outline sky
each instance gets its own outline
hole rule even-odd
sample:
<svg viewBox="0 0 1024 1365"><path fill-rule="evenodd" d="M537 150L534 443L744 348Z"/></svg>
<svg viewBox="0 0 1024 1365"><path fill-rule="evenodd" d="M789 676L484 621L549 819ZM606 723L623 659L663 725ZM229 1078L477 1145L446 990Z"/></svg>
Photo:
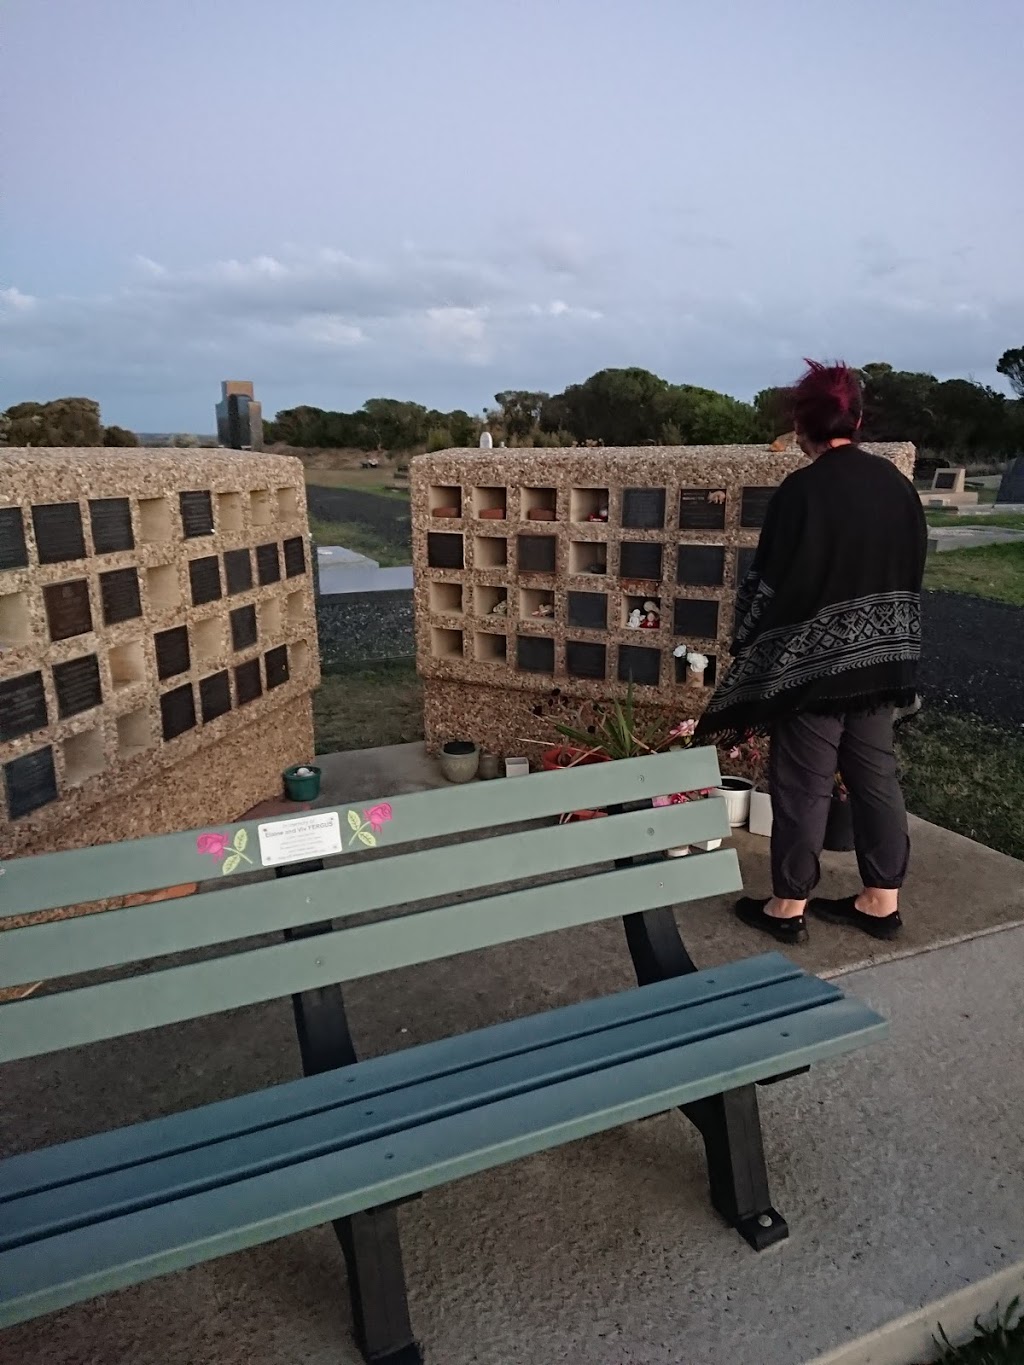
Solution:
<svg viewBox="0 0 1024 1365"><path fill-rule="evenodd" d="M994 362L1006 348L1024 344L1024 165L1019 108L1024 42L1020 0L862 0L855 6L791 0L366 0L6 0L0 12L0 406L73 394L99 399L104 421L143 430L211 431L222 378L253 379L266 414L302 403L349 410L378 395L479 412L500 388L557 390L606 366L642 365L670 378L744 396L795 377L807 355L972 377L1000 388Z"/></svg>

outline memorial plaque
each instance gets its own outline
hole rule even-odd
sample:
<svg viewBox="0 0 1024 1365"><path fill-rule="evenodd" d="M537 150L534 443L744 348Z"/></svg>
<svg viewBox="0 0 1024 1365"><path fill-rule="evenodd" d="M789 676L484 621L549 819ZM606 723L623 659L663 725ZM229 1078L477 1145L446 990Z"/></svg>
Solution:
<svg viewBox="0 0 1024 1365"><path fill-rule="evenodd" d="M64 663L55 665L53 669L53 675L59 715L62 719L87 711L99 705L103 700L97 656L88 655Z"/></svg>
<svg viewBox="0 0 1024 1365"><path fill-rule="evenodd" d="M944 471L937 471L934 477L933 489L937 491L944 490L951 490L955 489L958 478L958 472L954 470L946 470Z"/></svg>
<svg viewBox="0 0 1024 1365"><path fill-rule="evenodd" d="M774 487L744 487L742 491L741 512L740 522L743 528L759 528L763 526L767 514L768 508L776 490Z"/></svg>
<svg viewBox="0 0 1024 1365"><path fill-rule="evenodd" d="M607 629L607 596L603 593L570 591L568 595L568 620L570 625L580 628L603 630Z"/></svg>
<svg viewBox="0 0 1024 1365"><path fill-rule="evenodd" d="M251 554L248 548L225 551L224 558L225 577L228 595L234 595L249 590L253 585Z"/></svg>
<svg viewBox="0 0 1024 1365"><path fill-rule="evenodd" d="M43 590L50 637L54 642L92 631L92 618L87 580L75 580L67 582L45 586Z"/></svg>
<svg viewBox="0 0 1024 1365"><path fill-rule="evenodd" d="M723 584L725 563L725 548L720 546L706 546L682 545L678 547L677 566L677 583L681 585L708 586L717 586Z"/></svg>
<svg viewBox="0 0 1024 1365"><path fill-rule="evenodd" d="M190 561L189 570L191 594L193 605L201 605L221 598L222 594L218 559L216 555Z"/></svg>
<svg viewBox="0 0 1024 1365"><path fill-rule="evenodd" d="M4 780L8 816L12 819L17 819L56 800L58 794L52 748L46 747L13 760L4 765Z"/></svg>
<svg viewBox="0 0 1024 1365"><path fill-rule="evenodd" d="M253 659L235 668L235 683L238 705L240 706L252 701L262 695L262 685L259 659Z"/></svg>
<svg viewBox="0 0 1024 1365"><path fill-rule="evenodd" d="M213 533L214 523L211 492L207 491L184 491L179 494L180 511L184 536L190 538L205 536Z"/></svg>
<svg viewBox="0 0 1024 1365"><path fill-rule="evenodd" d="M996 499L996 504L1024 504L1024 456L1017 456L1008 466L1002 477Z"/></svg>
<svg viewBox="0 0 1024 1365"><path fill-rule="evenodd" d="M0 508L0 571L28 566L28 555L21 509L17 507Z"/></svg>
<svg viewBox="0 0 1024 1365"><path fill-rule="evenodd" d="M553 639L543 637L517 636L517 666L520 671L548 674L554 673L555 652Z"/></svg>
<svg viewBox="0 0 1024 1365"><path fill-rule="evenodd" d="M89 500L90 518L94 548L97 555L134 549L135 544L131 519L130 501L126 498L106 498Z"/></svg>
<svg viewBox="0 0 1024 1365"><path fill-rule="evenodd" d="M39 560L40 564L52 564L85 558L85 547L80 508L77 502L32 506L32 515Z"/></svg>
<svg viewBox="0 0 1024 1365"><path fill-rule="evenodd" d="M200 697L202 720L207 723L230 711L231 707L230 682L228 673L223 671L200 680Z"/></svg>
<svg viewBox="0 0 1024 1365"><path fill-rule="evenodd" d="M273 689L289 681L289 666L286 646L282 645L267 652L264 657L267 690Z"/></svg>
<svg viewBox="0 0 1024 1365"><path fill-rule="evenodd" d="M604 679L606 675L606 647L602 644L587 642L569 641L566 646L567 670L570 676L579 678Z"/></svg>
<svg viewBox="0 0 1024 1365"><path fill-rule="evenodd" d="M163 740L169 741L194 728L196 724L195 702L191 684L185 684L161 695L160 702Z"/></svg>
<svg viewBox="0 0 1024 1365"><path fill-rule="evenodd" d="M42 673L36 671L13 678L0 685L0 741L9 741L47 726L48 719Z"/></svg>
<svg viewBox="0 0 1024 1365"><path fill-rule="evenodd" d="M518 565L520 572L554 573L556 566L556 554L557 540L554 536L520 534L518 538Z"/></svg>
<svg viewBox="0 0 1024 1365"><path fill-rule="evenodd" d="M687 530L720 530L725 528L727 495L725 489L707 489L683 488L680 493L679 528Z"/></svg>
<svg viewBox="0 0 1024 1365"><path fill-rule="evenodd" d="M666 493L665 488L627 488L622 491L622 526L634 529L662 529L665 523Z"/></svg>
<svg viewBox="0 0 1024 1365"><path fill-rule="evenodd" d="M745 547L737 550L737 587L741 585L753 567L756 551L755 547Z"/></svg>
<svg viewBox="0 0 1024 1365"><path fill-rule="evenodd" d="M255 605L248 605L231 611L230 616L232 643L233 650L237 652L251 647L257 643L257 622Z"/></svg>
<svg viewBox="0 0 1024 1365"><path fill-rule="evenodd" d="M674 606L673 634L689 639L716 640L718 635L719 605L718 600L676 599Z"/></svg>
<svg viewBox="0 0 1024 1365"><path fill-rule="evenodd" d="M620 578L624 579L660 582L662 575L662 562L663 548L661 544L644 542L622 541L620 548Z"/></svg>
<svg viewBox="0 0 1024 1365"><path fill-rule="evenodd" d="M104 624L109 625L139 617L142 613L138 575L137 568L132 567L100 574L100 585Z"/></svg>
<svg viewBox="0 0 1024 1365"><path fill-rule="evenodd" d="M429 567L444 569L462 569L464 565L464 545L463 536L459 534L430 532L427 536Z"/></svg>
<svg viewBox="0 0 1024 1365"><path fill-rule="evenodd" d="M618 677L621 682L632 682L637 685L658 686L660 677L661 654L659 650L637 646L620 645L619 649L618 668Z"/></svg>
<svg viewBox="0 0 1024 1365"><path fill-rule="evenodd" d="M158 678L164 680L187 671L191 665L189 641L187 627L181 626L155 633L154 638Z"/></svg>
<svg viewBox="0 0 1024 1365"><path fill-rule="evenodd" d="M303 536L287 539L283 546L286 577L290 578L306 573L305 546Z"/></svg>
<svg viewBox="0 0 1024 1365"><path fill-rule="evenodd" d="M713 688L716 682L717 668L717 658L713 655L708 655L708 663L704 676L704 687ZM687 663L686 658L675 658L675 680L678 685L684 685L687 680Z"/></svg>
<svg viewBox="0 0 1024 1365"><path fill-rule="evenodd" d="M281 576L280 558L278 544L272 543L261 545L256 548L256 557L258 581L260 585L266 585L279 581Z"/></svg>

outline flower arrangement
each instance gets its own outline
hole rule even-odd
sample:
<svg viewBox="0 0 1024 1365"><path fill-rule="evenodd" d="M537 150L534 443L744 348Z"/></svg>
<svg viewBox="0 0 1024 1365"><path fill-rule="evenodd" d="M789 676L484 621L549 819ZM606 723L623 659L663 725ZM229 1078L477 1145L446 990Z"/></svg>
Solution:
<svg viewBox="0 0 1024 1365"><path fill-rule="evenodd" d="M687 719L673 724L662 719L643 720L636 704L632 684L629 684L625 700L608 702L587 702L578 710L574 724L560 723L555 725L556 732L580 751L574 762L583 762L588 755L600 754L611 761L663 752L673 747L687 747L692 741L697 721ZM564 766L575 766L572 760Z"/></svg>
<svg viewBox="0 0 1024 1365"><path fill-rule="evenodd" d="M729 776L744 777L757 784L764 780L767 764L767 745L763 738L749 731L739 743L724 750L720 755L723 770L727 769Z"/></svg>

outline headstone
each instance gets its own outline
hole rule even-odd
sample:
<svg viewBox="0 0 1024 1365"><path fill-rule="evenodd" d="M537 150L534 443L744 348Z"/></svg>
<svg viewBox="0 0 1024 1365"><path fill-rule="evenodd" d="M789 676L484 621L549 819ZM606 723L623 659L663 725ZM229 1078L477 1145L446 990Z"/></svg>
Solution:
<svg viewBox="0 0 1024 1365"><path fill-rule="evenodd" d="M90 500L89 504L92 535L95 552L99 554L119 552L134 549L135 542L132 528L130 502L128 498L104 498Z"/></svg>
<svg viewBox="0 0 1024 1365"><path fill-rule="evenodd" d="M464 565L464 543L462 535L449 533L433 533L428 533L428 565L433 568L450 569L462 569Z"/></svg>
<svg viewBox="0 0 1024 1365"><path fill-rule="evenodd" d="M570 676L582 678L604 679L606 675L606 647L602 644L590 642L568 641L566 647L567 670Z"/></svg>
<svg viewBox="0 0 1024 1365"><path fill-rule="evenodd" d="M287 651L287 646L281 645L267 652L264 657L266 683L268 691L284 684L289 680L289 667Z"/></svg>
<svg viewBox="0 0 1024 1365"><path fill-rule="evenodd" d="M208 723L231 710L230 680L227 672L223 671L200 680L200 695L201 711L203 722Z"/></svg>
<svg viewBox="0 0 1024 1365"><path fill-rule="evenodd" d="M666 492L664 488L627 488L622 491L622 526L634 529L663 529L665 522Z"/></svg>
<svg viewBox="0 0 1024 1365"><path fill-rule="evenodd" d="M740 524L744 528L758 528L763 527L769 505L776 490L774 487L744 487L742 491Z"/></svg>
<svg viewBox="0 0 1024 1365"><path fill-rule="evenodd" d="M1009 465L1003 475L996 499L996 504L1024 504L1024 456L1018 456Z"/></svg>
<svg viewBox="0 0 1024 1365"><path fill-rule="evenodd" d="M100 574L100 587L104 624L109 625L137 618L142 615L138 572L136 568L132 567Z"/></svg>
<svg viewBox="0 0 1024 1365"><path fill-rule="evenodd" d="M191 684L185 684L161 695L160 702L163 740L169 741L194 728L196 724L196 715L193 691Z"/></svg>
<svg viewBox="0 0 1024 1365"><path fill-rule="evenodd" d="M91 608L87 581L83 579L45 586L43 591L50 638L54 642L89 632L92 628Z"/></svg>
<svg viewBox="0 0 1024 1365"><path fill-rule="evenodd" d="M485 430L481 434L479 441L479 448L489 450L493 449L493 439L491 433Z"/></svg>
<svg viewBox="0 0 1024 1365"><path fill-rule="evenodd" d="M518 565L521 572L555 573L556 555L557 542L555 537L551 536L521 534L518 538Z"/></svg>
<svg viewBox="0 0 1024 1365"><path fill-rule="evenodd" d="M238 705L240 706L252 701L262 695L262 684L260 670L260 662L258 658L235 667L235 682Z"/></svg>
<svg viewBox="0 0 1024 1365"><path fill-rule="evenodd" d="M6 795L7 812L10 819L17 819L57 799L56 778L52 748L47 747L12 760L4 765L4 783Z"/></svg>
<svg viewBox="0 0 1024 1365"><path fill-rule="evenodd" d="M586 629L603 630L607 629L607 596L603 593L571 591L568 594L568 619L570 626Z"/></svg>
<svg viewBox="0 0 1024 1365"><path fill-rule="evenodd" d="M303 537L294 537L285 541L283 546L286 577L290 578L306 573L305 545Z"/></svg>
<svg viewBox="0 0 1024 1365"><path fill-rule="evenodd" d="M0 685L0 741L9 741L46 726L48 720L42 672L36 671L9 680Z"/></svg>
<svg viewBox="0 0 1024 1365"><path fill-rule="evenodd" d="M181 519L185 538L193 538L212 534L214 529L212 499L209 491L182 491L179 496Z"/></svg>
<svg viewBox="0 0 1024 1365"><path fill-rule="evenodd" d="M662 546L657 543L630 541L622 541L620 548L620 578L647 581L660 582L662 575Z"/></svg>
<svg viewBox="0 0 1024 1365"><path fill-rule="evenodd" d="M661 654L659 650L637 646L620 645L619 650L618 675L620 681L626 683L632 681L635 685L658 686L660 679Z"/></svg>
<svg viewBox="0 0 1024 1365"><path fill-rule="evenodd" d="M717 600L685 599L676 599L674 606L673 633L689 641L698 640L716 640L718 634L719 604Z"/></svg>
<svg viewBox="0 0 1024 1365"><path fill-rule="evenodd" d="M677 562L677 583L681 585L702 586L717 586L722 584L724 579L725 555L725 547L715 546L680 545L678 549Z"/></svg>
<svg viewBox="0 0 1024 1365"><path fill-rule="evenodd" d="M6 570L28 566L28 555L21 509L17 507L0 509L0 570Z"/></svg>
<svg viewBox="0 0 1024 1365"><path fill-rule="evenodd" d="M949 494L961 494L965 492L966 476L966 469L962 467L956 468L940 469L935 472L933 479L932 490L936 492L943 492Z"/></svg>
<svg viewBox="0 0 1024 1365"><path fill-rule="evenodd" d="M683 488L680 493L679 528L683 530L722 530L725 526L727 495L724 489L701 489Z"/></svg>
<svg viewBox="0 0 1024 1365"><path fill-rule="evenodd" d="M188 671L191 663L187 626L181 626L158 632L154 637L154 642L158 677L161 681Z"/></svg>
<svg viewBox="0 0 1024 1365"><path fill-rule="evenodd" d="M53 669L54 684L57 697L59 718L64 719L91 709L99 705L103 700L97 656L93 654L55 665Z"/></svg>
<svg viewBox="0 0 1024 1365"><path fill-rule="evenodd" d="M234 651L239 652L255 645L257 638L257 622L255 605L248 605L233 610L230 614L232 645Z"/></svg>
<svg viewBox="0 0 1024 1365"><path fill-rule="evenodd" d="M224 563L227 591L230 596L252 589L253 583L251 556L248 548L229 550L224 553Z"/></svg>
<svg viewBox="0 0 1024 1365"><path fill-rule="evenodd" d="M40 564L50 564L83 559L85 555L85 545L79 503L63 503L59 504L33 505L32 510L33 524Z"/></svg>
<svg viewBox="0 0 1024 1365"><path fill-rule="evenodd" d="M278 545L273 542L256 547L257 574L259 585L265 585L279 581L281 577L280 559Z"/></svg>
<svg viewBox="0 0 1024 1365"><path fill-rule="evenodd" d="M517 664L520 671L549 674L554 672L554 640L548 637L520 636L517 639Z"/></svg>
<svg viewBox="0 0 1024 1365"><path fill-rule="evenodd" d="M189 561L189 569L191 596L193 605L198 606L218 599L222 596L218 556L209 556Z"/></svg>

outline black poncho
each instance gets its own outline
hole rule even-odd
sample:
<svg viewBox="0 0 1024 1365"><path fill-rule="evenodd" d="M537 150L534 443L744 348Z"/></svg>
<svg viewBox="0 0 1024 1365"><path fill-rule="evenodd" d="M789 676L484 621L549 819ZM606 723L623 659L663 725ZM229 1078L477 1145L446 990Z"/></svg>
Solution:
<svg viewBox="0 0 1024 1365"><path fill-rule="evenodd" d="M698 725L697 736L738 736L767 732L775 720L799 712L834 714L912 704L920 649L920 593L927 549L927 527L920 499L910 483L891 462L850 445L834 448L788 477L776 492L769 507L753 566L737 595L732 663Z"/></svg>

